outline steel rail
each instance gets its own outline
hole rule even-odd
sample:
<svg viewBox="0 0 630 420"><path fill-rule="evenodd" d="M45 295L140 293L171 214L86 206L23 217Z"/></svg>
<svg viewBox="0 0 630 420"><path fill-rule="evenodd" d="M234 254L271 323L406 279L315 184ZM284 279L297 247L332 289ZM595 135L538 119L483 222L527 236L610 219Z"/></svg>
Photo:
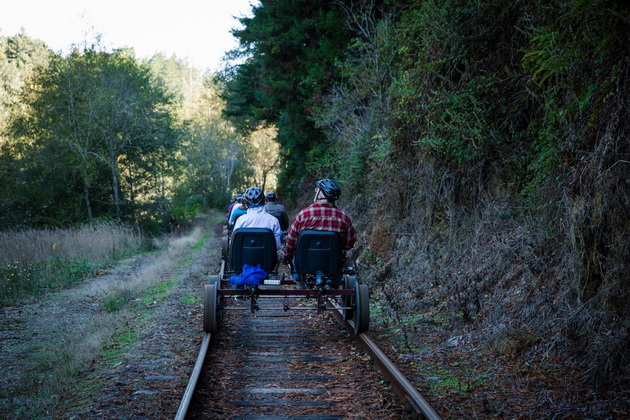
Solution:
<svg viewBox="0 0 630 420"><path fill-rule="evenodd" d="M408 410L413 413L413 418L440 420L441 418L410 382L404 376L400 371L371 338L365 333L361 333L355 336L392 385L397 394L402 398ZM211 339L211 334L205 334L199 353L188 384L174 420L185 420L207 353ZM342 307L328 298L327 300L330 306L335 309L334 313L339 321L353 333L354 325L352 321L343 319ZM225 268L225 262L221 261L220 280L222 278Z"/></svg>
<svg viewBox="0 0 630 420"><path fill-rule="evenodd" d="M189 406L196 388L197 383L207 354L211 338L211 334L206 333L203 339L200 351L194 367L188 384L175 417L175 420L184 420L187 414Z"/></svg>
<svg viewBox="0 0 630 420"><path fill-rule="evenodd" d="M355 336L383 373L388 379L396 392L403 400L409 410L413 412L415 418L434 420L442 419L424 398L369 336L365 333L361 333ZM354 331L354 325L352 321L348 320L344 320L339 306L335 303L329 301L332 306L336 309L334 312L338 320L352 332Z"/></svg>
<svg viewBox="0 0 630 420"><path fill-rule="evenodd" d="M174 420L184 420L186 416L195 391L198 380L210 345L211 338L211 334L206 333L202 341L201 347L192 372L188 384L184 393ZM225 268L225 261L221 261L219 278L222 278Z"/></svg>
<svg viewBox="0 0 630 420"><path fill-rule="evenodd" d="M403 400L408 410L413 412L414 418L434 420L440 420L439 416L429 404L371 338L365 333L361 333L355 336L373 360L390 382L396 392ZM211 339L211 334L205 334L201 346L199 353L188 384L181 401L176 415L174 420L184 420L187 414L207 353ZM335 309L333 312L341 323L351 331L355 330L352 321L344 321L341 312L341 307L335 303L329 300L329 304Z"/></svg>

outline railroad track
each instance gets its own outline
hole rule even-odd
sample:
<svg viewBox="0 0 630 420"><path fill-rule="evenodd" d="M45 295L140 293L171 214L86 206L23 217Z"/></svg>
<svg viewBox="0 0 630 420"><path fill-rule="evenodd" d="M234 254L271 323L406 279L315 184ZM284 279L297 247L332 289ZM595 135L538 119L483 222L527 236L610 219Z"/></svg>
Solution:
<svg viewBox="0 0 630 420"><path fill-rule="evenodd" d="M293 418L328 420L346 418L348 412L359 418L416 418L439 419L438 415L366 333L355 335L339 328L340 323L351 332L355 329L350 321L344 321L340 310L335 309L335 302L330 303L325 315L320 315L307 311L284 311L288 299L293 307L296 298L286 297L273 309L259 311L255 316L250 313L247 301L240 302L240 307L223 315L218 333L205 335L192 375L175 419L214 418L272 419ZM364 357L365 351L370 355L369 359ZM363 347L357 350L357 343Z"/></svg>

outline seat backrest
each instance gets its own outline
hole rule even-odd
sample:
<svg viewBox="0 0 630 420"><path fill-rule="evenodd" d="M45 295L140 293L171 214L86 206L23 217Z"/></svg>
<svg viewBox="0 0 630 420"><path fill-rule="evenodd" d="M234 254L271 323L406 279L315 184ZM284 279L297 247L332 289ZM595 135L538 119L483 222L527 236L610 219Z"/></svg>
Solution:
<svg viewBox="0 0 630 420"><path fill-rule="evenodd" d="M295 269L298 274L316 274L318 271L324 274L337 274L341 260L341 251L338 234L336 232L312 230L305 230L299 233L296 247L295 258Z"/></svg>
<svg viewBox="0 0 630 420"><path fill-rule="evenodd" d="M230 245L230 265L233 271L237 273L241 273L245 264L253 266L260 265L261 268L268 273L272 273L276 267L277 257L276 241L272 230L267 228L239 228L234 231Z"/></svg>

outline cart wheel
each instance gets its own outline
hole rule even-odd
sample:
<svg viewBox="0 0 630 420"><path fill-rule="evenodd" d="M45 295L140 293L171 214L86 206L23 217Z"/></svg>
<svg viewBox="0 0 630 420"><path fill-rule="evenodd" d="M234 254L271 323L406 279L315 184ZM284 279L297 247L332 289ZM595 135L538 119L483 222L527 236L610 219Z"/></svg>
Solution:
<svg viewBox="0 0 630 420"><path fill-rule="evenodd" d="M216 333L217 331L218 306L217 303L217 289L216 284L205 285L204 292L204 331L207 333Z"/></svg>
<svg viewBox="0 0 630 420"><path fill-rule="evenodd" d="M221 277L218 275L214 275L209 277L208 285L209 284L210 285L214 284L216 288L217 292L221 287ZM217 295L217 301L216 308L218 312L223 306L223 296L221 295Z"/></svg>
<svg viewBox="0 0 630 420"><path fill-rule="evenodd" d="M208 284L210 285L215 284L217 287L217 289L220 288L220 276L216 275L213 275L209 277L209 279Z"/></svg>
<svg viewBox="0 0 630 420"><path fill-rule="evenodd" d="M352 295L343 295L342 302L343 307L349 308L351 309L343 309L342 311L343 319L347 321L347 320L352 319L353 315L352 305L354 304L355 297ZM355 289L356 281L356 276L345 275L344 278L344 289Z"/></svg>
<svg viewBox="0 0 630 420"><path fill-rule="evenodd" d="M369 289L367 285L363 284L356 284L356 308L354 316L354 329L356 334L362 333L368 331L369 327L370 316L369 303Z"/></svg>

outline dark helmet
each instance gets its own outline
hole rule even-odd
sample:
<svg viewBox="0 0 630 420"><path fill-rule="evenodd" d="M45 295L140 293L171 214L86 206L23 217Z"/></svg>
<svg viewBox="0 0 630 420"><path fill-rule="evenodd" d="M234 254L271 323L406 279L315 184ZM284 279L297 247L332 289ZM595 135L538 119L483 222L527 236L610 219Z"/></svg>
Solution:
<svg viewBox="0 0 630 420"><path fill-rule="evenodd" d="M243 194L239 194L235 196L235 201L238 202L242 202L244 197Z"/></svg>
<svg viewBox="0 0 630 420"><path fill-rule="evenodd" d="M245 204L249 207L254 207L262 205L264 201L264 196L263 192L260 188L256 187L251 187L244 193L244 200Z"/></svg>
<svg viewBox="0 0 630 420"><path fill-rule="evenodd" d="M341 190L339 186L333 180L329 179L323 179L316 182L315 184L323 193L326 198L331 201L335 201L338 200L341 194Z"/></svg>
<svg viewBox="0 0 630 420"><path fill-rule="evenodd" d="M276 201L276 193L274 192L268 192L266 195L266 199L270 201Z"/></svg>

